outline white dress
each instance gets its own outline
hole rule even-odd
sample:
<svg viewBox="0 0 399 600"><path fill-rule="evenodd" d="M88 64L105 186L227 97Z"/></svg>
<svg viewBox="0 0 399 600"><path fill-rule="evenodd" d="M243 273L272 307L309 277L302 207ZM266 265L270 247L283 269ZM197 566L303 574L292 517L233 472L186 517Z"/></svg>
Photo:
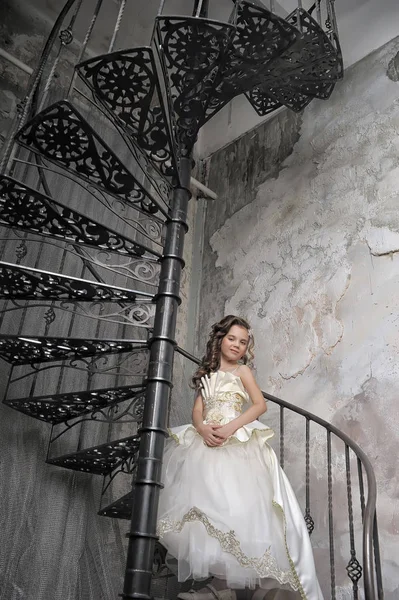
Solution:
<svg viewBox="0 0 399 600"><path fill-rule="evenodd" d="M304 519L289 481L280 467L275 453L267 442L274 434L273 430L257 420L239 429L221 447L207 447L193 425L185 425L171 429L164 456L163 477L164 488L161 492L158 516L158 533L161 542L176 560L179 581L206 578L212 575L227 581L228 588L259 587L267 589L276 588L293 592L286 597L304 600L322 600L322 594L317 580L310 541ZM232 373L219 371L201 379L205 423L225 424L240 415L249 398L240 378Z"/></svg>

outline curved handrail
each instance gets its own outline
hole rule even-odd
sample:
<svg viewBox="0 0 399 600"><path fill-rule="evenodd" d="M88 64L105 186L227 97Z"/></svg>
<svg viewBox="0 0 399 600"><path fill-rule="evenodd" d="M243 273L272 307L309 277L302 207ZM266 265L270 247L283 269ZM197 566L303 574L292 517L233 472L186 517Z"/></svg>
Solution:
<svg viewBox="0 0 399 600"><path fill-rule="evenodd" d="M341 439L356 455L361 461L366 473L368 494L364 513L363 532L363 558L364 578L365 598L372 600L376 597L375 580L373 576L373 546L374 524L376 513L376 504L377 492L376 481L374 471L370 461L364 451L349 436L327 421L304 409L298 407L286 401L262 391L264 398L292 411L318 424Z"/></svg>
<svg viewBox="0 0 399 600"><path fill-rule="evenodd" d="M355 442L346 434L330 423L308 411L270 394L261 391L265 399L302 416L308 420L316 423L335 435L343 441L355 454L361 462L366 472L367 484L367 500L364 511L363 518L363 554L364 586L365 596L366 600L382 600L383 596L382 586L379 580L379 551L376 547L378 544L378 534L376 522L376 509L377 489L374 471L370 461L365 453L356 442ZM199 365L202 362L196 357L178 346L177 345L176 351L189 360ZM373 562L375 561L376 565L378 588L378 597L376 591L375 578L373 574L374 570Z"/></svg>

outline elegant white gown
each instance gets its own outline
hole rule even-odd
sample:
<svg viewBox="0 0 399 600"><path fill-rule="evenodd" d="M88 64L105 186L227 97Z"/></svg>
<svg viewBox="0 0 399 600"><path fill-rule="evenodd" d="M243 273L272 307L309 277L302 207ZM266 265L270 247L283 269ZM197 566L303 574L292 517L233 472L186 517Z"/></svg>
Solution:
<svg viewBox="0 0 399 600"><path fill-rule="evenodd" d="M163 478L164 488L161 492L158 516L158 533L161 542L176 560L179 581L207 578L212 575L227 581L228 588L259 587L267 589L276 588L293 592L287 598L306 600L323 600L316 574L311 545L304 519L289 481L280 467L275 453L267 442L274 434L273 430L257 420L239 429L221 447L208 447L192 425L185 425L171 429L164 456ZM202 379L202 393L205 410L205 422L225 424L240 415L249 398L240 378L231 372L218 371Z"/></svg>

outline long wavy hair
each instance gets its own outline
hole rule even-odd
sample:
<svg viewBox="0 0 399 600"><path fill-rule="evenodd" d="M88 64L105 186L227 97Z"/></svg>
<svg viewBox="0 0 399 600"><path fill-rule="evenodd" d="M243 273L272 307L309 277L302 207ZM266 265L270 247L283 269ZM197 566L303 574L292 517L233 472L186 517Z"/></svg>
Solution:
<svg viewBox="0 0 399 600"><path fill-rule="evenodd" d="M222 341L229 331L232 326L236 325L244 328L248 331L249 339L246 352L242 359L242 363L251 366L254 358L254 338L249 323L243 318L232 315L228 315L218 322L213 325L211 331L209 339L206 348L206 352L201 361L200 365L194 374L192 380L193 385L197 390L200 386L201 377L208 375L212 372L216 371L220 368L221 348Z"/></svg>

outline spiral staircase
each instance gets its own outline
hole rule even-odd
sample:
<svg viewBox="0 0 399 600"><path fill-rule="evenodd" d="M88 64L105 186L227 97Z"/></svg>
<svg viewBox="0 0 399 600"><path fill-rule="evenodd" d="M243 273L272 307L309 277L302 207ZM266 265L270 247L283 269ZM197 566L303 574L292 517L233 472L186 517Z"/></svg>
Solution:
<svg viewBox="0 0 399 600"><path fill-rule="evenodd" d="M13 409L51 425L47 463L104 477L101 515L129 520L133 512L123 598L150 598L152 575L167 574L162 548L156 544L155 523L163 445L175 347L174 337L179 290L193 148L200 128L237 95L244 94L258 115L265 116L283 106L299 112L314 98L328 99L343 72L333 0L317 0L307 12L300 5L284 19L258 0L236 0L228 23L207 19L207 1L194 3L192 16L163 16L162 5L155 21L151 46L114 51L77 63L67 97L47 105L57 54L45 80L44 72L59 33L59 52L70 43L79 3L67 1L45 47L3 157L0 179L0 224L15 236L1 239L11 247L15 260L0 260L1 331L0 340L0 357L12 365L4 403ZM352 506L349 451L356 453L361 481L361 500L365 531L363 568L357 558L353 530L347 571L352 585L353 598L358 598L364 577L365 599L382 598L372 470L359 449L343 436L347 457L348 506ZM341 435L325 423L275 398L268 397L280 406L280 458L284 463L284 410L297 410L306 420L307 502L305 517L310 534L314 528L309 499L309 425L314 420L326 428L331 455L331 435ZM68 182L89 196L94 210L88 216L86 200L79 209L52 190L54 181ZM124 141L129 152L124 158L99 134L89 115L93 109ZM60 254L57 271L43 268L43 252L28 253L29 244ZM109 498L113 483L120 477L129 482L134 475L134 486L117 498ZM44 326L40 336L25 332L24 321L33 312ZM82 428L88 424L98 427L98 444L86 446ZM82 388L71 391L74 369L88 373ZM80 337L73 333L85 320L93 323L92 337ZM104 323L113 323L123 335L104 338ZM116 383L95 386L100 374L112 374ZM50 373L55 385L51 393L40 379ZM62 335L49 335L58 319L63 321ZM336 598L334 564L331 571L331 599ZM92 32L92 20L79 58L83 57ZM330 561L334 556L333 531L330 527ZM366 502L362 468L366 468L368 496ZM24 316L13 331L15 312ZM70 24L61 31L62 24L73 10ZM119 24L127 1L120 3ZM127 435L115 435L117 424ZM33 255L33 265L24 264ZM103 219L106 210L113 218ZM109 226L115 216L117 226Z"/></svg>

